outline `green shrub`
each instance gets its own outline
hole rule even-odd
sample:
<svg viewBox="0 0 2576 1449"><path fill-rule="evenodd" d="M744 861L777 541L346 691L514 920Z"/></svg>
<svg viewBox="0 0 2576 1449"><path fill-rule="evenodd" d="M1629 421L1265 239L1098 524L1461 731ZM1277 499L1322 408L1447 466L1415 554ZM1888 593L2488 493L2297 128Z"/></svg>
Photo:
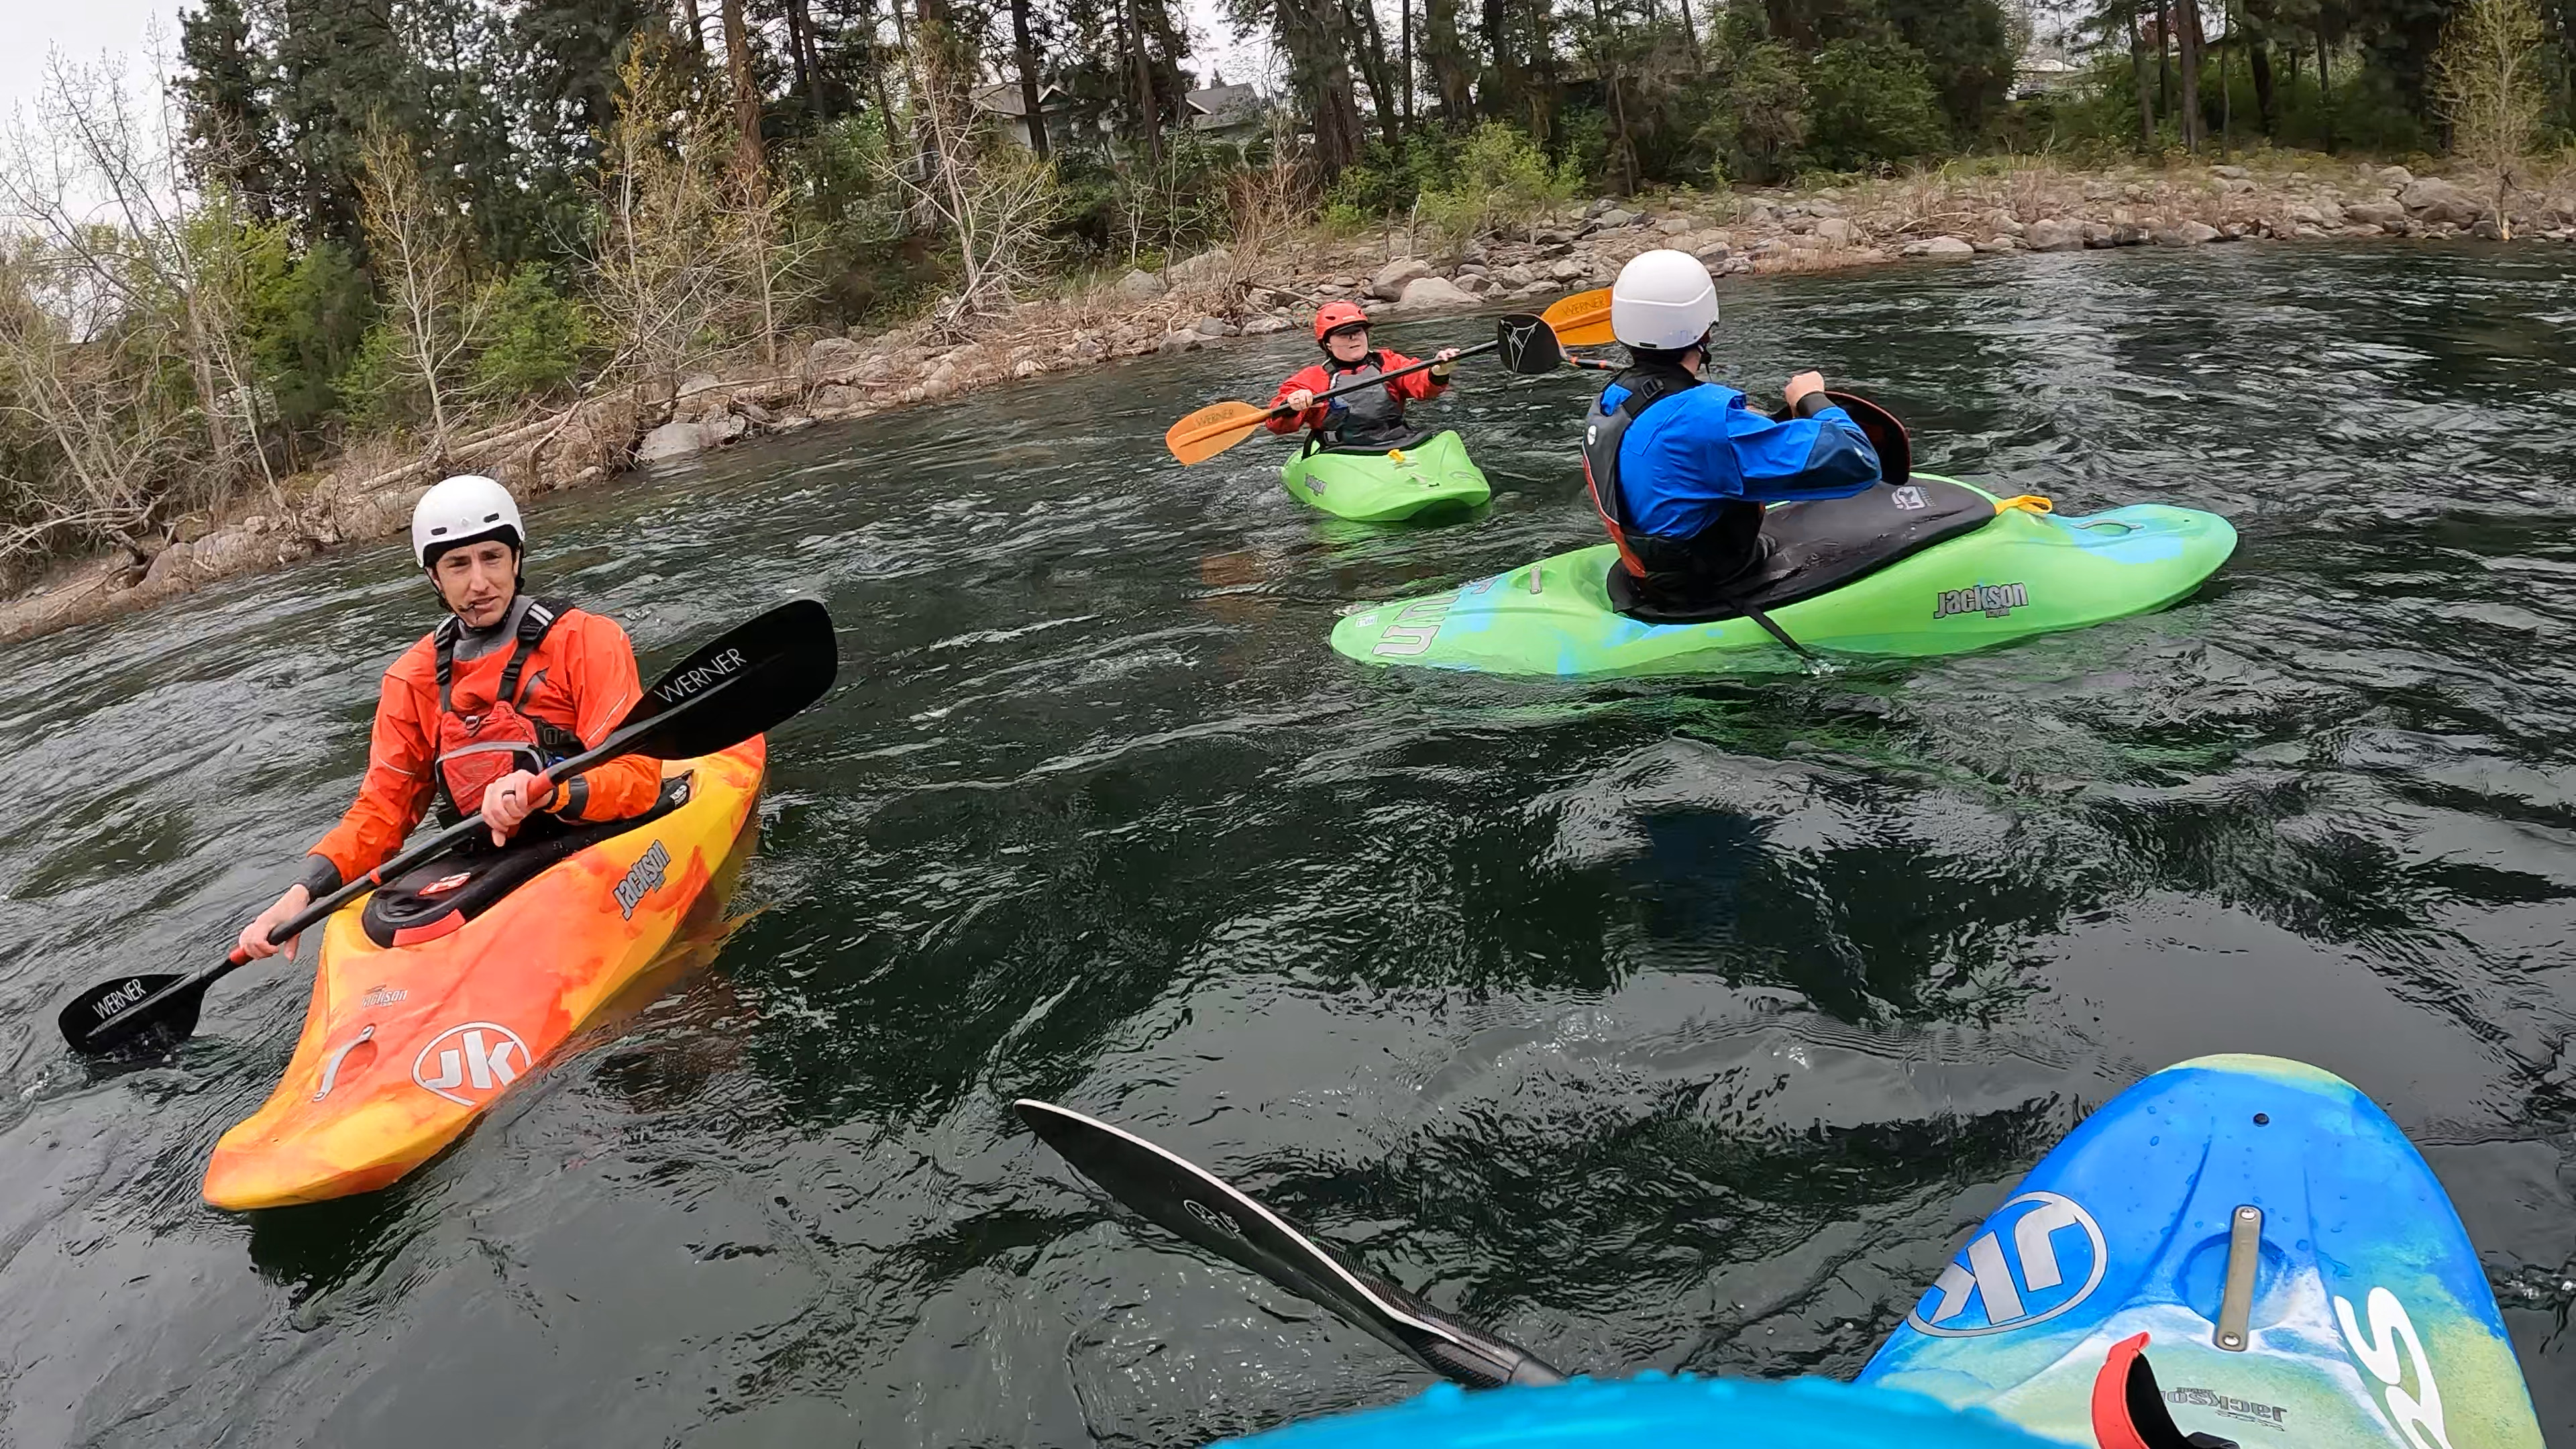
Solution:
<svg viewBox="0 0 2576 1449"><path fill-rule="evenodd" d="M486 284L480 306L490 322L490 339L474 361L473 388L482 396L505 399L541 395L573 381L594 332L588 309L558 292L543 268L532 262Z"/></svg>
<svg viewBox="0 0 2576 1449"><path fill-rule="evenodd" d="M1824 46L1807 69L1806 84L1809 100L1805 158L1822 167L1844 171L1867 171L1931 155L1947 148L1949 130L1919 54L1903 43L1889 40L1843 40Z"/></svg>
<svg viewBox="0 0 2576 1449"><path fill-rule="evenodd" d="M1488 120L1472 133L1458 152L1454 182L1420 197L1421 216L1458 245L1510 223L1533 226L1539 218L1551 216L1580 189L1580 174L1571 166L1555 166L1529 136L1507 123Z"/></svg>
<svg viewBox="0 0 2576 1449"><path fill-rule="evenodd" d="M348 422L363 433L387 433L412 426L427 414L426 398L401 363L403 340L398 328L380 321L367 328L352 359L333 384Z"/></svg>
<svg viewBox="0 0 2576 1449"><path fill-rule="evenodd" d="M345 248L326 239L294 255L286 222L255 226L249 255L250 299L245 319L252 358L269 390L280 422L294 434L310 434L341 414L344 403L336 382L356 357L378 310L368 278Z"/></svg>
<svg viewBox="0 0 2576 1449"><path fill-rule="evenodd" d="M1808 134L1809 95L1799 55L1784 43L1765 40L1742 51L1727 68L1714 105L1699 132L1699 146L1713 157L1712 170L1719 179L1736 179L1759 184L1780 181L1794 170Z"/></svg>

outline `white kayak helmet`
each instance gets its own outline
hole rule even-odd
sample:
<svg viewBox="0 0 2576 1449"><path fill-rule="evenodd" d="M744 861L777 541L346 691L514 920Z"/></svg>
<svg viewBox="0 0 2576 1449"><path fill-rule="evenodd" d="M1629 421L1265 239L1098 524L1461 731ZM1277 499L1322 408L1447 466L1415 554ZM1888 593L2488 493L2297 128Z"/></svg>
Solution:
<svg viewBox="0 0 2576 1449"><path fill-rule="evenodd" d="M469 474L450 477L431 488L417 503L411 524L411 536L417 564L424 569L431 567L437 556L451 548L496 537L506 539L517 552L525 553L525 533L518 507L505 487L490 477Z"/></svg>
<svg viewBox="0 0 2576 1449"><path fill-rule="evenodd" d="M1612 290L1611 317L1613 334L1621 344L1674 352L1701 342L1718 319L1719 309L1712 277L1704 264L1690 254L1668 248L1646 251L1625 264Z"/></svg>

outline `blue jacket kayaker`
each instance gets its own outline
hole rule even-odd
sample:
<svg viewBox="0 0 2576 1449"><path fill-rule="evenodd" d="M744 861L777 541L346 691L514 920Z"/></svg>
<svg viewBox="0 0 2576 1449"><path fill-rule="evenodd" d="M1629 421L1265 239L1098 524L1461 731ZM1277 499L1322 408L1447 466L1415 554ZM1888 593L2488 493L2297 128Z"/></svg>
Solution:
<svg viewBox="0 0 2576 1449"><path fill-rule="evenodd" d="M1764 553L1761 531L1766 503L1850 496L1880 480L1880 459L1859 425L1825 396L1822 374L1810 371L1791 377L1783 394L1792 416L1777 421L1750 408L1743 393L1698 378L1718 311L1713 280L1704 265L1685 252L1656 249L1629 261L1612 289L1612 330L1633 361L1605 387L1586 420L1583 463L1597 509L1642 597L1662 609L1682 610L1725 603L1730 587L1757 567Z"/></svg>

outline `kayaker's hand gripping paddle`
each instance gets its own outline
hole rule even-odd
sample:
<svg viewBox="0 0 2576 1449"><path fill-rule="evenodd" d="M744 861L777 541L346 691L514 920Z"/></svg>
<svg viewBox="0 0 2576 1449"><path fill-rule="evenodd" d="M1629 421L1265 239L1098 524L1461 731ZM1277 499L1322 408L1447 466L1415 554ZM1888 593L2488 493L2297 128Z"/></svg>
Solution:
<svg viewBox="0 0 2576 1449"><path fill-rule="evenodd" d="M1614 370L1616 365L1571 355L1566 347L1603 345L1614 341L1605 312L1599 320L1569 327L1548 316L1509 314L1497 320L1497 346L1504 368L1517 375L1545 376L1567 365L1598 370ZM1912 458L1910 436L1901 421L1881 405L1855 394L1828 389L1823 396L1846 412L1870 440L1881 462L1881 480L1899 486L1910 480Z"/></svg>
<svg viewBox="0 0 2576 1449"><path fill-rule="evenodd" d="M644 755L659 759L687 758L721 751L768 730L811 704L829 688L837 672L837 646L830 618L820 602L801 597L769 611L697 651L655 683L600 745L550 769L550 778L567 779L625 755ZM58 1026L74 1051L95 1056L130 1048L164 1050L193 1033L207 988L251 959L236 945L223 963L193 975L134 974L92 987L62 1009ZM330 893L270 931L269 941L282 945L380 883L464 844L487 828L478 813Z"/></svg>
<svg viewBox="0 0 2576 1449"><path fill-rule="evenodd" d="M1184 465L1199 463L1229 449L1270 418L1293 416L1291 409L1231 401L1213 404L1184 417L1166 431L1166 448ZM1560 299L1542 314L1550 325L1561 330L1601 330L1606 341L1610 301L1608 289L1598 289ZM1436 358L1316 394L1314 402L1321 402L1439 366ZM1458 359L1494 350L1502 343L1497 340L1459 350Z"/></svg>
<svg viewBox="0 0 2576 1449"><path fill-rule="evenodd" d="M1017 1115L1079 1172L1126 1206L1182 1237L1235 1263L1297 1296L1334 1312L1435 1374L1470 1388L1562 1383L1566 1376L1525 1350L1446 1317L1417 1298L1352 1267L1249 1196L1202 1168L1136 1135L1071 1110L1032 1098L1015 1102Z"/></svg>

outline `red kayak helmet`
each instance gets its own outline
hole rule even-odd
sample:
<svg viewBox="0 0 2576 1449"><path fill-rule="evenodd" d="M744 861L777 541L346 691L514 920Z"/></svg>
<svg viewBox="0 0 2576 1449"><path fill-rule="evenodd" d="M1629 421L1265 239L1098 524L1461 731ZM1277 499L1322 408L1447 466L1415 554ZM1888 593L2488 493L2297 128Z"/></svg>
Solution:
<svg viewBox="0 0 2576 1449"><path fill-rule="evenodd" d="M1354 303L1344 301L1325 304L1317 313L1314 322L1314 336L1321 343L1334 331L1354 325L1366 328L1370 322L1364 310Z"/></svg>

